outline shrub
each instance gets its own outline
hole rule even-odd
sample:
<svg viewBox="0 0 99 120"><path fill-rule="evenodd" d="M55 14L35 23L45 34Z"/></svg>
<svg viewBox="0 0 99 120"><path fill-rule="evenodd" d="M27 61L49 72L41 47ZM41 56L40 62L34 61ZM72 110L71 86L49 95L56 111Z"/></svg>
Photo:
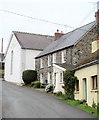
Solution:
<svg viewBox="0 0 99 120"><path fill-rule="evenodd" d="M24 72L23 70L22 77L22 78L25 84L27 85L28 84L32 84L30 83L37 80L37 72L34 70L25 70Z"/></svg>
<svg viewBox="0 0 99 120"><path fill-rule="evenodd" d="M99 117L99 103L97 103L97 114Z"/></svg>
<svg viewBox="0 0 99 120"><path fill-rule="evenodd" d="M63 96L62 92L60 91L55 94L58 96Z"/></svg>
<svg viewBox="0 0 99 120"><path fill-rule="evenodd" d="M96 104L93 99L93 102L92 107L95 108L98 106Z"/></svg>
<svg viewBox="0 0 99 120"><path fill-rule="evenodd" d="M31 83L31 88L33 86L35 88L40 88L40 81L36 80L38 81L35 81Z"/></svg>
<svg viewBox="0 0 99 120"><path fill-rule="evenodd" d="M48 92L53 92L53 85L52 84L48 84L45 88L45 90L48 94Z"/></svg>
<svg viewBox="0 0 99 120"><path fill-rule="evenodd" d="M65 99L74 99L74 93L76 80L78 80L77 77L74 76L74 71L65 71L64 74L64 83L65 95Z"/></svg>

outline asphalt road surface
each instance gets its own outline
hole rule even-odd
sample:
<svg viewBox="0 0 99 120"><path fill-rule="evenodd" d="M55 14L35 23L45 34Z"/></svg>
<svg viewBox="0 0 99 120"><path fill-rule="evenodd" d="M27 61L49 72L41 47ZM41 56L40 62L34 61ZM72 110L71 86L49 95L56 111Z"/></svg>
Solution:
<svg viewBox="0 0 99 120"><path fill-rule="evenodd" d="M2 79L0 77L0 120L1 120L2 116L2 80L1 82Z"/></svg>
<svg viewBox="0 0 99 120"><path fill-rule="evenodd" d="M3 98L2 107L2 114L3 118L92 118L92 116L90 114L83 111L70 106L66 104L60 100L59 101L56 97L46 93L44 93L24 87L14 85L14 84L2 81L2 100Z"/></svg>

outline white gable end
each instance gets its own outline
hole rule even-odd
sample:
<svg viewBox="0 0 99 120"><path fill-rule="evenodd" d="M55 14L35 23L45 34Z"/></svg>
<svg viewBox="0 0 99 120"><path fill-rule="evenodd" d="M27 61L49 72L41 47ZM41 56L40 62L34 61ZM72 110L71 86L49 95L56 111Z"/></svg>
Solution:
<svg viewBox="0 0 99 120"><path fill-rule="evenodd" d="M20 79L19 76L20 72L21 58L21 47L17 40L15 36L13 35L9 44L9 46L6 54L5 61L5 80L9 81L14 82L18 81ZM13 55L12 57L12 53L13 51Z"/></svg>

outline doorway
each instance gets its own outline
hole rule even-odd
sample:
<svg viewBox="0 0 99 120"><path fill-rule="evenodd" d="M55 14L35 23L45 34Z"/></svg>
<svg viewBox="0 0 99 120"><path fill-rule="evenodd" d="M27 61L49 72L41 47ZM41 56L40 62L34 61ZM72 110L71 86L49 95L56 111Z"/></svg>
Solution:
<svg viewBox="0 0 99 120"><path fill-rule="evenodd" d="M83 96L84 100L88 101L87 100L87 79L85 78L83 78Z"/></svg>

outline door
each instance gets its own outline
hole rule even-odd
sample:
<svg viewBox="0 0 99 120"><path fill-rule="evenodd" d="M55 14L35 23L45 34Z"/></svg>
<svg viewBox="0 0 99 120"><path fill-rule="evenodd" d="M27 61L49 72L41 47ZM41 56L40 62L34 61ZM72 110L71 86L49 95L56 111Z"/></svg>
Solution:
<svg viewBox="0 0 99 120"><path fill-rule="evenodd" d="M87 102L87 79L85 78L83 78L83 97Z"/></svg>

